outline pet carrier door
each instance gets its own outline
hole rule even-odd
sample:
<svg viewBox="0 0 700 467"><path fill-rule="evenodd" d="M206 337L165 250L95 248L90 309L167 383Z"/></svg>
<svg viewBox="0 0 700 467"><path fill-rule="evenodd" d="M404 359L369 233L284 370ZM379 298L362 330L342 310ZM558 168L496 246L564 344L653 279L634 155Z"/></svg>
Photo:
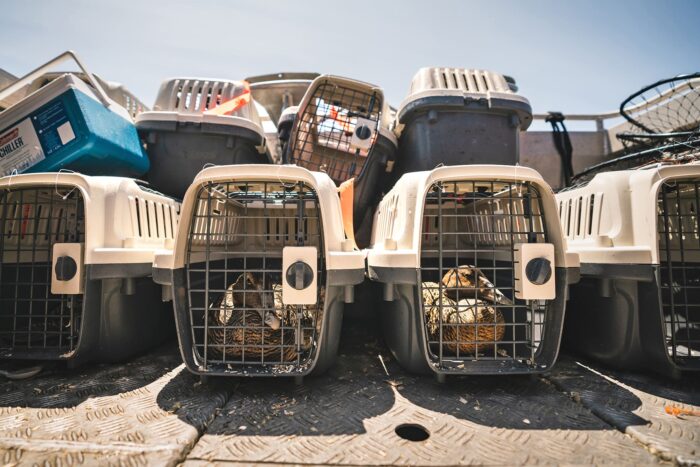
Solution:
<svg viewBox="0 0 700 467"><path fill-rule="evenodd" d="M49 185L42 187L7 189L0 191L1 228L0 253L2 260L0 267L0 353L14 355L29 354L38 358L70 353L76 349L80 335L83 306L83 296L79 293L83 283L72 281L76 288L64 294L52 292L52 278L55 274L55 248L64 245L75 245L80 250L85 240L84 204L81 192L74 187Z"/></svg>

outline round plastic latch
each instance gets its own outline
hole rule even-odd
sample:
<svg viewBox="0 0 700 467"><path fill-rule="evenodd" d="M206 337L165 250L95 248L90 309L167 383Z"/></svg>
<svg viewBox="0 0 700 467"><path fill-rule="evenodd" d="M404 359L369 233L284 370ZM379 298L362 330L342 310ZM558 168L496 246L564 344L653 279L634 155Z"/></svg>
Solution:
<svg viewBox="0 0 700 467"><path fill-rule="evenodd" d="M372 133L372 132L368 126L364 125L359 125L355 130L355 135L361 140L365 140L371 137Z"/></svg>
<svg viewBox="0 0 700 467"><path fill-rule="evenodd" d="M57 258L55 266L55 272L57 280L62 281L68 281L74 278L77 273L77 269L78 269L76 261L72 257L68 256L62 256Z"/></svg>
<svg viewBox="0 0 700 467"><path fill-rule="evenodd" d="M287 283L293 288L297 290L303 290L310 286L313 281L313 276L314 274L312 268L307 264L301 261L297 261L289 266L285 274Z"/></svg>
<svg viewBox="0 0 700 467"><path fill-rule="evenodd" d="M545 258L534 258L529 261L526 266L525 271L528 280L532 283L538 285L542 285L549 281L552 273L551 262Z"/></svg>

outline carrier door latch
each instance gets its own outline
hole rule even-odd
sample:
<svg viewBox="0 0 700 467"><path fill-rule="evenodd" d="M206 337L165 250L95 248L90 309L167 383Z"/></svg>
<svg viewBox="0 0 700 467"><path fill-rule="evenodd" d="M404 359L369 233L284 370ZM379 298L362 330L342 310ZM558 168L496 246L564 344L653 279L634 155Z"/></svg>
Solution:
<svg viewBox="0 0 700 467"><path fill-rule="evenodd" d="M53 245L51 280L51 294L57 294L73 295L83 293L83 245L80 243L57 243Z"/></svg>
<svg viewBox="0 0 700 467"><path fill-rule="evenodd" d="M317 300L317 271L318 253L316 247L285 247L283 250L282 267L283 275L282 300L285 305L307 305L316 304Z"/></svg>
<svg viewBox="0 0 700 467"><path fill-rule="evenodd" d="M554 267L555 263L554 245L546 243L516 244L514 249L515 257L515 297L519 299L536 300L554 299L556 294Z"/></svg>

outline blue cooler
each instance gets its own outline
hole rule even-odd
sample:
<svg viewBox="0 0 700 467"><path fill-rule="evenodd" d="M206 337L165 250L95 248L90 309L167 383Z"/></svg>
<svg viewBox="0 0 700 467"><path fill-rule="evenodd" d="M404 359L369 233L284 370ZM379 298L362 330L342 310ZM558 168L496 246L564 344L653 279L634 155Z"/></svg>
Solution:
<svg viewBox="0 0 700 467"><path fill-rule="evenodd" d="M112 100L105 92L101 85L72 52L66 52L17 81L0 93L0 102L6 102L23 91L26 95L0 113L0 176L26 172L49 172L68 169L91 175L140 176L149 169L149 161L141 146L133 121L127 110ZM48 68L69 58L73 58L82 70L85 81L76 74L70 73L63 74L31 93L33 81L45 74Z"/></svg>

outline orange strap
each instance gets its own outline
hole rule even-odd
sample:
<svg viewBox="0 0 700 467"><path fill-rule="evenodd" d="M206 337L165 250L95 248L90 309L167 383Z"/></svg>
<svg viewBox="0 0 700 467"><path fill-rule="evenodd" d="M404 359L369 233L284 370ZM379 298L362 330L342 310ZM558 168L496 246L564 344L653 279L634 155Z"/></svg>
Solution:
<svg viewBox="0 0 700 467"><path fill-rule="evenodd" d="M353 211L354 197L354 177L340 184L339 191L342 217L345 233L347 238L352 241L354 247L357 248L354 233Z"/></svg>
<svg viewBox="0 0 700 467"><path fill-rule="evenodd" d="M247 85L243 93L229 100L225 101L214 107L205 111L204 114L211 115L226 115L237 111L249 103L251 98L250 90Z"/></svg>

